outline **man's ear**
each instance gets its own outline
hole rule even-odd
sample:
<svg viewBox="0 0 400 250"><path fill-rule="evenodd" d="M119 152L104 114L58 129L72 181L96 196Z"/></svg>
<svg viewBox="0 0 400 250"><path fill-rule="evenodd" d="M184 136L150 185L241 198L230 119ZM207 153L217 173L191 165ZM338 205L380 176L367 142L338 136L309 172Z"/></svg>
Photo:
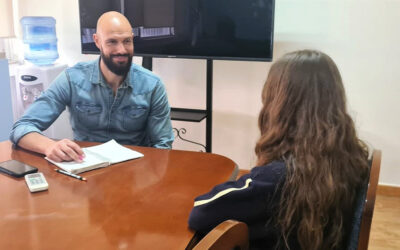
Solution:
<svg viewBox="0 0 400 250"><path fill-rule="evenodd" d="M93 35L93 41L94 41L97 48L100 49L100 40L99 36L95 33Z"/></svg>

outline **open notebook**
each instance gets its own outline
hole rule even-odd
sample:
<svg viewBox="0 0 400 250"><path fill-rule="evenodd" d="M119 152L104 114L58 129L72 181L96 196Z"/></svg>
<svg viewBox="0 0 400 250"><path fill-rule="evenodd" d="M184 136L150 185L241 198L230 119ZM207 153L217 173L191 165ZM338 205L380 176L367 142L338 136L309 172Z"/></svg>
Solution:
<svg viewBox="0 0 400 250"><path fill-rule="evenodd" d="M95 169L109 166L109 165L133 159L139 158L145 156L138 152L125 147L119 144L115 140L111 140L107 142L96 146L82 148L85 154L85 157L81 163L75 162L55 162L45 157L45 159L54 164L60 168L71 173L76 174L87 171Z"/></svg>

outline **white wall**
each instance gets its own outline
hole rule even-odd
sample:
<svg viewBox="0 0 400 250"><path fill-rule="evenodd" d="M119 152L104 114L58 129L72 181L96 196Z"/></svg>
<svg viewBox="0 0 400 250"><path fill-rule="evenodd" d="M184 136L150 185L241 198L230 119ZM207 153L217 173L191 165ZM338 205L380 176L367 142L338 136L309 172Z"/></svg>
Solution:
<svg viewBox="0 0 400 250"><path fill-rule="evenodd" d="M287 52L298 49L310 48L322 50L333 58L341 71L347 93L349 109L356 123L360 136L371 145L382 150L383 154L380 183L400 185L400 159L397 155L400 148L400 102L397 97L400 93L400 66L398 62L400 57L400 34L398 30L400 2L395 0L325 0L276 0L274 59ZM231 157L242 168L250 168L255 164L254 145L258 137L257 116L261 106L260 93L271 63L258 62L214 61L213 152ZM153 66L155 72L161 76L166 85L171 105L179 107L205 108L205 62L201 60L173 59L155 59ZM80 50L78 0L19 0L19 15L50 15L56 18L60 58L71 65L81 60L90 60L95 56L81 55ZM196 124L181 122L174 122L175 127L185 126L188 130L186 137L204 143L205 123ZM176 140L173 147L195 150L201 149ZM135 62L140 63L140 58L134 58Z"/></svg>

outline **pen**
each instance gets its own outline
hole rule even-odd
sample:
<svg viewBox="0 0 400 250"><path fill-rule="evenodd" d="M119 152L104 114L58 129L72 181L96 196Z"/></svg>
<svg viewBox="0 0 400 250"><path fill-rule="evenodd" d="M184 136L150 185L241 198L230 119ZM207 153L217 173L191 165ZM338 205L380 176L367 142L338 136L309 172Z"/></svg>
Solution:
<svg viewBox="0 0 400 250"><path fill-rule="evenodd" d="M53 169L57 172L71 177L84 181L88 180L87 179L78 175L70 173L66 171L58 169Z"/></svg>

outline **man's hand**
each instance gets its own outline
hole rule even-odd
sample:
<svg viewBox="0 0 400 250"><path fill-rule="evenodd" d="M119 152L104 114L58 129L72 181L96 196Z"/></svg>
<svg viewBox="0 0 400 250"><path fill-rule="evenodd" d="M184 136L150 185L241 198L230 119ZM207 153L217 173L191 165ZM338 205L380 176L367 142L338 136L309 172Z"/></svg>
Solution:
<svg viewBox="0 0 400 250"><path fill-rule="evenodd" d="M56 162L69 161L82 162L84 156L84 152L82 150L79 145L78 145L74 142L68 139L62 139L64 140L57 141L53 141L45 151L45 155L50 159Z"/></svg>
<svg viewBox="0 0 400 250"><path fill-rule="evenodd" d="M74 142L68 139L64 139L59 141L55 141L40 134L36 132L32 132L27 134L22 137L18 143L18 146L22 147L22 148L46 155L50 159L56 162L71 161L82 162L84 157L84 153L80 147Z"/></svg>

